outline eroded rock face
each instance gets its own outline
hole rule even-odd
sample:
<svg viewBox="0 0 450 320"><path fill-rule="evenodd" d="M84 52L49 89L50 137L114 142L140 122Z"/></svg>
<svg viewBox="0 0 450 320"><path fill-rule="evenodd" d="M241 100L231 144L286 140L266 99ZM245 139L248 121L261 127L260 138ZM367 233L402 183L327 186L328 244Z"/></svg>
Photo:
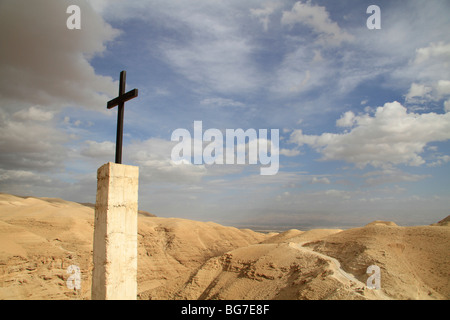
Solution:
<svg viewBox="0 0 450 320"><path fill-rule="evenodd" d="M0 193L0 273L3 277L0 281L0 298L7 299L90 299L91 290L94 208L84 205L57 199L22 198ZM180 219L157 218L139 214L138 239L138 296L142 299L173 299L177 291L202 264L212 257L217 256L234 249L263 241L268 236L248 230L240 230L210 222L206 223ZM81 274L81 290L68 290L66 283L71 274L67 273L67 268L71 265L79 266Z"/></svg>
<svg viewBox="0 0 450 320"><path fill-rule="evenodd" d="M360 280L365 282L368 276L366 272L368 265L378 265L381 269L381 287L388 295L395 299L448 299L450 295L450 264L450 228L430 226L404 227L373 223L361 228L350 229L330 236L324 239L310 243L305 245L316 251L338 259L345 270L351 273Z"/></svg>
<svg viewBox="0 0 450 320"><path fill-rule="evenodd" d="M210 259L190 280L179 294L181 299L234 299L251 300L260 299L264 300L275 299L365 299L363 287L356 288L356 284L349 282L342 282L334 277L335 271L328 261L311 253L300 252L286 243L278 244L258 244L234 250L221 256Z"/></svg>

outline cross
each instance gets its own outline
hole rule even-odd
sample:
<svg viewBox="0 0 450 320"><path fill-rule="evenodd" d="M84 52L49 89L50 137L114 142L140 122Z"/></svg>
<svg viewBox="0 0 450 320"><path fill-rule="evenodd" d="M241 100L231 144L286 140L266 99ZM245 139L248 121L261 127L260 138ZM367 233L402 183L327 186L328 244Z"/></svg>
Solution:
<svg viewBox="0 0 450 320"><path fill-rule="evenodd" d="M121 164L122 160L122 150L123 132L123 128L124 108L125 102L137 97L138 95L138 90L134 89L126 93L125 94L126 78L126 71L122 71L120 74L119 92L119 96L112 100L107 103L107 108L110 109L118 106L117 134L116 137L116 148L115 163Z"/></svg>

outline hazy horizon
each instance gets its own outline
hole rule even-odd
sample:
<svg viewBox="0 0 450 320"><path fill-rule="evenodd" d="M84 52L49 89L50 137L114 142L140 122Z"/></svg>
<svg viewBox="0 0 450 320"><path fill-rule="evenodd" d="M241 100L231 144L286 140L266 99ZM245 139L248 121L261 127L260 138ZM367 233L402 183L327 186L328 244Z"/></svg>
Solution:
<svg viewBox="0 0 450 320"><path fill-rule="evenodd" d="M342 221L336 222L325 220L318 220L313 218L308 220L293 222L292 223L286 222L284 224L277 221L263 221L251 220L238 222L216 221L213 219L209 219L197 220L201 222L212 222L221 224L225 226L235 227L241 229L250 229L257 232L267 233L274 232L282 232L294 229L305 231L316 229L349 229L357 227L362 227L377 220L361 220L349 222L350 221ZM63 199L49 196L45 197L38 197L31 195L25 195L11 194L14 196L22 198L51 199L59 199L70 202L74 202L91 208L95 208L95 202L79 202L68 199ZM418 222L413 224L403 223L400 221L391 221L400 226L420 226L434 224L447 217L447 216L435 221L423 221L422 223ZM149 213L157 217L154 213L138 208L141 211ZM166 216L166 218L175 218L175 216ZM184 219L195 220L188 217L184 217ZM0 192L0 194L4 194L8 195L8 193ZM272 216L272 218L276 218L276 216Z"/></svg>

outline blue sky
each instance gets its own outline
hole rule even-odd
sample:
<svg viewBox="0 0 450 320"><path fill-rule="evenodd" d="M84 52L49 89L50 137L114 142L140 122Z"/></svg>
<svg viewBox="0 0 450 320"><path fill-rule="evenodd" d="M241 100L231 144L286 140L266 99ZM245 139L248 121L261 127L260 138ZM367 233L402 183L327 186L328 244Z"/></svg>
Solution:
<svg viewBox="0 0 450 320"><path fill-rule="evenodd" d="M450 155L450 25L448 1L359 1L222 1L200 0L178 1L111 0L71 1L41 0L36 1L6 0L0 2L0 73L0 191L14 194L54 197L83 202L95 202L96 169L108 161L113 161L117 110L106 110L106 102L117 96L119 71L127 70L127 90L139 88L139 97L125 104L125 117L123 163L140 166L139 204L142 209L163 217L178 217L236 225L311 226L344 226L361 225L377 219L391 220L403 225L433 223L449 215L450 193L449 177ZM181 127L193 132L194 121L202 121L204 129L278 129L280 133L280 169L275 176L260 176L260 165L181 165L171 162L172 132ZM66 9L71 3L81 7L81 30L68 30ZM381 9L381 30L367 29L367 8L374 3Z"/></svg>

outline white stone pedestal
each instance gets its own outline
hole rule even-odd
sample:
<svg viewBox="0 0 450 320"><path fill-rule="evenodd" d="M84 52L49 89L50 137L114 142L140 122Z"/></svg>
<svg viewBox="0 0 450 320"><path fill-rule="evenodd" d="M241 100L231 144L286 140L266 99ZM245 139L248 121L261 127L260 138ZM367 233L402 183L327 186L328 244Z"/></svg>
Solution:
<svg viewBox="0 0 450 320"><path fill-rule="evenodd" d="M91 300L137 300L137 223L138 201L138 189L139 167L113 163L110 162L99 168L97 174L97 192L95 210L93 260L94 265L92 281Z"/></svg>

